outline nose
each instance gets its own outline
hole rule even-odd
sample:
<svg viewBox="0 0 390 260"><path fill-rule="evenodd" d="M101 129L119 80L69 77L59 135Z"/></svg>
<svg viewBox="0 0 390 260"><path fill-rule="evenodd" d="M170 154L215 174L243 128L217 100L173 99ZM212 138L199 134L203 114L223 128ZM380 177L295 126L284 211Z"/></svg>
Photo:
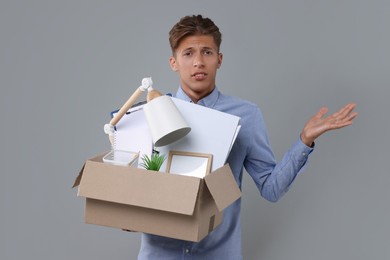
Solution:
<svg viewBox="0 0 390 260"><path fill-rule="evenodd" d="M197 68L205 66L204 65L203 59L202 55L196 55L194 59L193 65L195 66L193 67L197 67Z"/></svg>

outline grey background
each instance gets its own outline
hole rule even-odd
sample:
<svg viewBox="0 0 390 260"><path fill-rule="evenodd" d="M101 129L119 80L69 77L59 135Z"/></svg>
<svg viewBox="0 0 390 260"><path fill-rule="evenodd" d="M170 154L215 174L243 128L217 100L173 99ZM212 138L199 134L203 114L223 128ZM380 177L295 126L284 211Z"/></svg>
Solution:
<svg viewBox="0 0 390 260"><path fill-rule="evenodd" d="M253 101L261 107L266 120L272 146L278 160L297 138L306 120L326 104L332 113L348 102L357 102L359 115L353 126L321 137L306 169L286 196L275 205L260 198L254 184L246 173L244 179L242 217L244 252L245 259L390 259L390 227L388 154L390 126L388 118L390 39L388 27L390 23L390 2L384 0L272 1L94 1L22 1L0 0L0 111L1 115L0 252L0 259L136 259L140 235L83 223L83 199L76 197L76 189L70 188L85 159L110 148L102 127L109 119L109 112L123 104L145 76L152 76L156 87L163 92L174 92L178 85L177 75L170 70L168 60L170 53L167 34L172 25L183 15L200 13L213 19L222 31L224 60L217 79L218 87L225 93Z"/></svg>

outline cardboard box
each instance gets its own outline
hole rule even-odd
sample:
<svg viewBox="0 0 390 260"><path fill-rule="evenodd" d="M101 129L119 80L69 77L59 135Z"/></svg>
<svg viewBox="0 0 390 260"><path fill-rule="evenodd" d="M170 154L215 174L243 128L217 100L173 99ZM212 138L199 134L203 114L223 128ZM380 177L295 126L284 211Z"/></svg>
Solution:
<svg viewBox="0 0 390 260"><path fill-rule="evenodd" d="M86 197L85 216L86 223L130 230L197 242L206 236L220 224L222 220L223 210L242 195L228 164L209 174L204 179L199 178L145 170L132 167L113 165L102 161L103 154L86 161L73 186L78 186L78 196Z"/></svg>

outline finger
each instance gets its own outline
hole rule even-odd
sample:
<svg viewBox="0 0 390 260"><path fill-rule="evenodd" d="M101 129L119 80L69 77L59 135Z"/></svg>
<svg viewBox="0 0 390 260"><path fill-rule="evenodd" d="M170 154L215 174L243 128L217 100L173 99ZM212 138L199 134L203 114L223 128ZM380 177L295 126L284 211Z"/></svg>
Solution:
<svg viewBox="0 0 390 260"><path fill-rule="evenodd" d="M328 121L331 122L332 128L336 128L341 124L347 119L348 121L348 116L352 111L356 105L354 104L348 104L346 105L336 112L332 114L328 117L327 118Z"/></svg>
<svg viewBox="0 0 390 260"><path fill-rule="evenodd" d="M335 116L341 119L342 118L344 118L348 116L353 110L356 106L356 104L352 103L346 105L337 112L336 111Z"/></svg>
<svg viewBox="0 0 390 260"><path fill-rule="evenodd" d="M350 113L345 117L344 121L347 122L351 122L351 124L353 120L357 117L358 113L356 112L352 112Z"/></svg>
<svg viewBox="0 0 390 260"><path fill-rule="evenodd" d="M314 118L320 119L328 112L328 108L327 107L323 107L315 114Z"/></svg>
<svg viewBox="0 0 390 260"><path fill-rule="evenodd" d="M342 119L335 119L335 121L331 124L331 128L334 129L343 128L343 127L351 125L358 114L357 112L352 112L344 118Z"/></svg>
<svg viewBox="0 0 390 260"><path fill-rule="evenodd" d="M338 122L333 128L333 129L337 129L345 127L350 125L354 122L352 121L345 121L343 122Z"/></svg>

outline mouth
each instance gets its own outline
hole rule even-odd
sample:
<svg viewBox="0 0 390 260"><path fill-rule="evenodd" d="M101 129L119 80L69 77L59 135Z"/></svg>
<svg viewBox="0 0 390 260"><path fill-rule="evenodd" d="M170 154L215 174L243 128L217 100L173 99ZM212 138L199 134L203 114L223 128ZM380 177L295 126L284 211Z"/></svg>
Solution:
<svg viewBox="0 0 390 260"><path fill-rule="evenodd" d="M206 78L207 74L203 72L197 72L193 74L192 73L192 77L197 80L202 80Z"/></svg>

